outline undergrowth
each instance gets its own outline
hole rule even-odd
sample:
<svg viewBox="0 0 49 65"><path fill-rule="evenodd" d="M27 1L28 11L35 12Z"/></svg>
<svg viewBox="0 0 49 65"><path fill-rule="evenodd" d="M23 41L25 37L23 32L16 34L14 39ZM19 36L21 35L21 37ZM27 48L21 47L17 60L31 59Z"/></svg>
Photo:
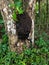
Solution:
<svg viewBox="0 0 49 65"><path fill-rule="evenodd" d="M26 49L20 54L19 54L15 52L11 52L9 46L8 42L8 38L6 34L2 37L2 42L0 44L0 65L49 65L49 41L45 41L43 37L42 39L41 35L40 38L36 41L35 42L35 46L28 49Z"/></svg>

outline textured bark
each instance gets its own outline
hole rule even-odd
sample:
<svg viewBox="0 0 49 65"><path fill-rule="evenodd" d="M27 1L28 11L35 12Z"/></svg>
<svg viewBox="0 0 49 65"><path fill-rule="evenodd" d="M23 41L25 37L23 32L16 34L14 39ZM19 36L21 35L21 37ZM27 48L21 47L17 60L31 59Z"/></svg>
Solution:
<svg viewBox="0 0 49 65"><path fill-rule="evenodd" d="M24 41L18 40L18 38L17 34L15 21L12 19L12 12L8 5L10 4L8 3L14 3L14 1L12 0L0 0L0 10L3 17L4 23L5 24L5 28L7 32L9 39L9 43L11 50L11 51L15 51L18 50L16 51L21 52L23 50L23 46L26 42L27 49L30 45L30 41L27 40L27 39ZM32 25L30 33L28 38L32 40L32 44L34 45L34 7L36 0L23 0L23 4L24 8L31 18L32 20Z"/></svg>
<svg viewBox="0 0 49 65"><path fill-rule="evenodd" d="M12 12L8 5L9 5L9 1L5 0L0 0L0 10L3 17L4 22L5 26L5 28L7 32L9 39L9 41L10 45L9 43L11 50L12 51L16 51L16 47L15 44L17 43L18 37L16 31L16 26L14 20L12 18Z"/></svg>
<svg viewBox="0 0 49 65"><path fill-rule="evenodd" d="M23 3L23 5L25 10L29 15L31 17L32 23L31 32L30 30L29 39L33 40L32 41L32 45L34 45L34 20L35 18L34 11L36 0L23 0L24 5Z"/></svg>

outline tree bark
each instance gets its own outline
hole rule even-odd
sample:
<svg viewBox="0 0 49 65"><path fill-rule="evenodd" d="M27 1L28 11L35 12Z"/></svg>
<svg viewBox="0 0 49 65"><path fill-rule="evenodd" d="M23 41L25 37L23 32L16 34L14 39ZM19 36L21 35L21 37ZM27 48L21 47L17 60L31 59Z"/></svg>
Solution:
<svg viewBox="0 0 49 65"><path fill-rule="evenodd" d="M34 22L35 16L34 11L36 0L23 0L24 5L23 3L23 5L25 10L29 15L30 16L32 21L32 25L30 33L28 38L31 39L33 47L34 45Z"/></svg>
<svg viewBox="0 0 49 65"><path fill-rule="evenodd" d="M25 41L22 42L20 39L18 43L18 36L17 37L16 24L15 24L15 21L12 19L12 10L9 7L8 5L9 5L9 3L14 3L14 1L13 0L0 0L0 10L2 15L3 16L4 24L5 24L5 29L6 29L9 38L9 46L10 46L11 51L16 51L17 50L18 52L21 52L23 50L23 47L22 46L23 46L23 44L25 44L26 43L27 47L29 47L30 43L27 39ZM24 8L25 8L26 12L28 12L28 13L32 20L32 27L31 27L31 31L30 31L29 38L32 40L32 45L34 45L34 6L35 6L35 2L36 2L36 0L23 0L23 3L25 7ZM28 2L26 3L26 2ZM27 3L28 3L28 4ZM26 4L27 4L27 5Z"/></svg>
<svg viewBox="0 0 49 65"><path fill-rule="evenodd" d="M7 0L0 0L0 10L4 21L5 27L6 30L9 38L9 41L10 45L9 43L11 50L12 51L16 51L15 43L16 44L17 44L18 38L16 31L16 27L15 22L12 18L12 12L8 5L9 5L9 4Z"/></svg>

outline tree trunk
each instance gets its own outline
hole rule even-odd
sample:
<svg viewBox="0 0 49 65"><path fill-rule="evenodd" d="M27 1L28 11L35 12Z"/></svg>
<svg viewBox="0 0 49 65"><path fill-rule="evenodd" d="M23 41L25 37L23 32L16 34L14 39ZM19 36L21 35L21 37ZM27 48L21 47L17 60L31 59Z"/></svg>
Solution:
<svg viewBox="0 0 49 65"><path fill-rule="evenodd" d="M6 0L0 0L0 10L3 17L4 23L5 24L5 28L7 32L9 39L9 41L10 45L9 43L11 50L12 51L16 51L16 47L15 44L17 43L18 39L18 37L16 31L16 27L15 22L12 18L12 12L8 5L9 5L9 2Z"/></svg>
<svg viewBox="0 0 49 65"><path fill-rule="evenodd" d="M23 5L25 10L29 15L30 16L32 21L32 25L31 30L29 35L29 39L31 39L33 47L34 45L34 20L35 18L34 11L36 0L23 0L24 5L23 3Z"/></svg>
<svg viewBox="0 0 49 65"><path fill-rule="evenodd" d="M23 42L20 39L18 43L18 36L17 37L16 24L15 24L15 21L12 19L12 10L9 8L9 6L8 6L11 1L11 3L14 3L14 1L13 0L0 0L0 10L3 17L4 23L5 24L5 29L6 29L9 39L9 44L11 51L15 51L18 50L19 52L22 51L22 47L24 43L26 42L27 47L29 47L30 42L28 40L25 40L25 42L24 41ZM32 27L31 27L31 31L29 35L29 37L32 40L32 45L34 45L34 5L35 5L36 0L23 0L23 4L24 4L26 12L28 12L29 16L31 17L32 20ZM25 6L27 4L27 7ZM26 3L26 2L28 2ZM27 4L28 3L28 4Z"/></svg>

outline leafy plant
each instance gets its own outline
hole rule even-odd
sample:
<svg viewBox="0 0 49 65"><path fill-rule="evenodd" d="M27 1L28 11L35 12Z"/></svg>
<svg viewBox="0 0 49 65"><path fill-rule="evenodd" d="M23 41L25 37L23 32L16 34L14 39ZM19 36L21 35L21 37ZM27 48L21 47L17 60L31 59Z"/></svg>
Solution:
<svg viewBox="0 0 49 65"><path fill-rule="evenodd" d="M44 41L42 37L41 37L37 40L39 41L36 41L37 46L41 47L46 46L46 42Z"/></svg>
<svg viewBox="0 0 49 65"><path fill-rule="evenodd" d="M46 50L47 48L44 47L44 45L43 46L42 48L35 48L33 47L33 48L25 49L21 54L19 54L15 52L12 52L9 50L8 42L5 43L4 42L2 44L0 43L0 63L2 65L3 64L3 65L11 65L12 64L12 65L48 65L49 62L48 60L49 60L49 51ZM40 45L42 42L39 42ZM6 35L3 38L5 37L8 40L6 37ZM6 41L6 40L5 40ZM44 44L44 43L43 44ZM46 51L46 52L45 52Z"/></svg>
<svg viewBox="0 0 49 65"><path fill-rule="evenodd" d="M37 13L38 15L39 11L39 4L40 3L36 2L35 9L35 13Z"/></svg>
<svg viewBox="0 0 49 65"><path fill-rule="evenodd" d="M13 15L13 20L17 20L17 14L23 14L24 10L23 9L23 5L22 0L18 0L17 2L16 0L14 4L10 4L10 7L13 8L14 8Z"/></svg>

